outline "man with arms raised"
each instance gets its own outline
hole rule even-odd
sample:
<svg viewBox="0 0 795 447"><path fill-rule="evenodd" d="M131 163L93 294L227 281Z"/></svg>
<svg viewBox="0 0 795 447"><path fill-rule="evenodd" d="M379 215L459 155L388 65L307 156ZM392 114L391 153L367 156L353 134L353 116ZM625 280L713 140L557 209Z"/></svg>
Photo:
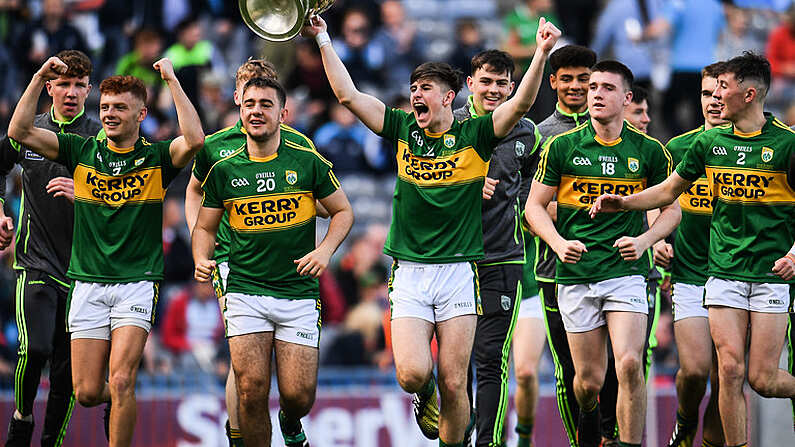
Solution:
<svg viewBox="0 0 795 447"><path fill-rule="evenodd" d="M795 202L794 182L787 175L791 156L795 150L795 133L774 117L763 113L765 97L770 86L770 64L765 58L748 52L728 61L718 73L717 86L713 93L721 107L721 117L732 124L705 131L694 140L674 173L660 185L630 196L603 195L594 203L591 214L624 210L639 210L663 206L672 202L702 176L706 174L714 196L710 231L708 279L705 285L704 305L708 307L710 332L717 352L719 381L719 410L726 442L730 447L747 445L746 408L742 389L746 373L746 345L748 358L747 375L751 387L765 397L795 398L795 377L778 367L791 305L790 285L793 253L784 253L780 247L790 245L795 238L791 224Z"/></svg>
<svg viewBox="0 0 795 447"><path fill-rule="evenodd" d="M246 142L231 155L213 164L203 183L204 198L193 233L192 241L197 281L211 281L218 263L213 259L216 232L227 210L230 225L229 274L225 298L224 316L239 396L239 411L241 430L247 446L271 446L271 433L268 400L271 377L271 356L275 353L281 410L280 419L282 430L288 429L293 437L284 439L287 445L309 446L299 420L311 410L317 385L318 347L320 332L320 304L318 278L328 265L329 260L352 226L353 214L347 199L331 169L331 165L311 147L288 144L283 137L281 123L287 115L285 90L272 78L252 78L241 91L241 123L246 132ZM322 242L315 248L316 198L331 215L328 232Z"/></svg>
<svg viewBox="0 0 795 447"><path fill-rule="evenodd" d="M393 142L396 149L398 176L393 204L393 219L384 251L394 259L390 281L393 350L398 381L404 390L415 394L415 412L423 434L432 439L438 436L442 445L461 446L470 412L466 391L466 378L479 307L479 293L475 261L483 257L481 212L483 180L493 148L508 134L532 105L540 83L544 62L561 32L542 18L537 35L537 49L531 65L518 87L515 96L488 114L459 123L453 118L452 103L461 85L460 74L445 63L425 63L415 69L410 80L412 114L388 108L379 100L358 90L334 50L322 19L315 17L304 32L318 41L327 77L337 98L374 132ZM439 345L439 376L441 404L438 408L430 342L435 331Z"/></svg>
<svg viewBox="0 0 795 447"><path fill-rule="evenodd" d="M33 77L18 104L9 126L9 136L21 144L66 167L74 176L75 216L73 247L67 276L72 280L68 306L67 330L71 333L72 378L76 398L84 407L112 401L109 418L110 446L130 446L136 418L135 380L144 345L154 317L154 307L158 297L159 282L163 277L162 223L162 203L167 185L202 146L204 138L198 115L175 77L170 61L163 59L154 64L171 91L183 135L171 141L150 143L140 137L139 128L146 115L146 89L142 82L135 77L115 76L105 79L100 86L100 118L107 138L86 138L34 127L33 122L36 102L42 85L67 71L68 67L59 58L48 59Z"/></svg>
<svg viewBox="0 0 795 447"><path fill-rule="evenodd" d="M700 405L709 379L711 386L711 394L704 416L703 447L723 446L723 437L718 410L718 378L708 319L708 311L702 304L707 274L710 223L712 215L712 195L707 177L702 175L678 198L683 215L674 239L674 244L660 243L655 245L655 262L665 268L671 268L674 331L680 367L676 375L678 405L675 427L668 447L692 447L698 426ZM703 68L700 95L704 125L669 140L666 146L671 154L675 166L679 164L687 151L700 135L713 128L727 123L721 116L720 104L713 94L717 84L718 73L722 70L723 64L719 62Z"/></svg>
<svg viewBox="0 0 795 447"><path fill-rule="evenodd" d="M494 150L489 166L482 206L484 258L477 263L483 313L478 315L473 353L477 374L477 446L499 446L504 438L503 427L508 404L508 373L511 341L514 332L524 335L514 361L524 371L531 370L516 382L522 392L520 418L525 427L531 427L537 389L534 373L543 348L544 334L539 305L536 319L523 318L517 323L520 312L520 303L526 314L531 302L523 299L523 267L529 255L525 250L525 242L520 221L522 192L526 195L538 158L537 151L540 137L533 122L526 118L519 121L507 136L501 140ZM466 106L454 111L455 120L463 121L490 113L506 101L512 92L515 84L512 80L514 61L507 53L497 50L486 50L473 57L471 63L472 71L465 82L472 93Z"/></svg>
<svg viewBox="0 0 795 447"><path fill-rule="evenodd" d="M246 134L240 120L235 125L221 130L207 137L203 148L196 156L192 171L192 175L186 190L185 205L185 212L188 229L192 232L201 206L202 198L201 185L213 164L233 153L246 143ZM229 271L228 263L230 238L228 215L224 214L216 235L216 244L214 256L217 266L213 274L213 285L223 311L223 298ZM228 418L226 424L226 433L230 447L241 447L245 444L240 431L238 413L238 396L235 383L234 369L230 367L226 382L225 393ZM263 60L249 60L237 69L234 96L235 104L239 106L241 101L243 88L249 80L258 77L278 79L276 69L270 62ZM313 143L305 136L285 124L280 124L280 132L286 144L314 149ZM289 427L282 426L282 431L287 447L292 447L291 436L298 436L300 433L290 433Z"/></svg>
<svg viewBox="0 0 795 447"><path fill-rule="evenodd" d="M649 265L647 250L651 245L671 232L679 220L678 205L665 207L649 230L643 233L643 217L641 212L591 221L587 210L600 191L617 191L626 194L663 181L671 169L670 155L659 142L625 124L623 110L631 100L632 72L623 64L613 61L602 61L593 66L589 82L588 105L591 119L570 131L552 138L546 143L526 207L526 217L533 231L546 241L558 256L556 279L558 286L558 304L568 338L575 370L574 390L580 409L577 434L580 447L589 447L601 445L598 398L606 373L608 331L614 354L618 382L617 415L620 446L639 446L643 435L646 397L642 362L648 311L645 276ZM556 193L558 198L557 222L553 223L546 208Z"/></svg>
<svg viewBox="0 0 795 447"><path fill-rule="evenodd" d="M43 366L49 360L50 384L41 442L43 446L60 446L64 439L74 401L70 363L69 337L65 327L69 281L66 275L72 246L73 216L73 182L70 173L63 167L18 144L14 139L6 138L0 144L0 199L5 197L6 176L18 163L21 167L23 197L19 219L14 267L17 272L17 292L16 309L19 337L18 362L15 377L15 411L10 422L6 446L30 446L34 424L32 412ZM101 124L85 115L84 104L90 90L91 60L78 50L65 50L56 55L70 67L65 73L45 84L53 103L49 112L35 116L34 125L60 133L73 133L84 137L95 136L101 129ZM0 247L8 246L13 225L0 206Z"/></svg>

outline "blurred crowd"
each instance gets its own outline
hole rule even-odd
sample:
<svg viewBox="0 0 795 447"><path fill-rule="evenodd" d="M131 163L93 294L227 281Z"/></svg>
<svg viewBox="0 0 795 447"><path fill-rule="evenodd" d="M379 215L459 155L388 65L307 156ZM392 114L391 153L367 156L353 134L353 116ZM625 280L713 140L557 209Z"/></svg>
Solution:
<svg viewBox="0 0 795 447"><path fill-rule="evenodd" d="M171 59L183 86L198 109L207 135L238 121L238 110L233 102L234 72L250 56L267 58L276 64L288 93L288 124L312 138L321 154L332 161L357 214L357 224L329 270L321 278L322 315L321 364L390 368L387 281L390 260L381 253L390 217L395 162L390 148L335 100L324 73L316 43L300 38L277 44L258 39L242 22L236 0L0 0L0 134L4 134L17 99L34 72L48 57L64 49L79 49L90 55L94 64L93 86L85 111L96 116L100 80L115 73L141 77L149 90L148 113L141 132L153 141L175 137L176 117L170 98L152 63L165 55ZM555 22L564 32L563 42L591 46L601 58L616 58L631 67L638 83L650 90L651 135L663 140L702 123L698 96L701 68L716 60L725 60L747 49L767 55L773 67L773 84L767 101L772 111L791 126L795 123L795 13L790 0L492 0L339 0L324 14L336 49L358 86L392 106L408 109L408 78L414 67L425 60L444 60L468 73L472 56L486 48L503 48L516 59L519 77L532 55L539 16ZM212 288L192 281L193 267L183 205L187 171L171 186L164 209L163 240L166 256L166 277L143 367L153 373L200 369L225 378L228 363L221 316ZM11 247L3 253L0 279L0 387L11 388L16 348L16 330ZM676 371L669 305L661 312L656 359L663 370ZM545 82L529 117L538 122L551 113L557 97ZM16 216L20 200L19 178L11 175L5 213ZM467 100L466 90L457 97L458 106ZM48 97L43 95L39 106L46 111Z"/></svg>

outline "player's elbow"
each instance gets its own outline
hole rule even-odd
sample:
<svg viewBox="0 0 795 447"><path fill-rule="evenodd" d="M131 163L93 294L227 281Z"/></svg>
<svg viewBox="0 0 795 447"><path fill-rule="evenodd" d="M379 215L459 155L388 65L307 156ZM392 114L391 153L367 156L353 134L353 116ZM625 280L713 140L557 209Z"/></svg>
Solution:
<svg viewBox="0 0 795 447"><path fill-rule="evenodd" d="M185 139L188 149L192 154L197 152L204 146L205 136L203 131L200 127L199 129L185 135Z"/></svg>
<svg viewBox="0 0 795 447"><path fill-rule="evenodd" d="M9 125L7 136L17 142L24 143L30 134L30 128L19 124L12 121Z"/></svg>

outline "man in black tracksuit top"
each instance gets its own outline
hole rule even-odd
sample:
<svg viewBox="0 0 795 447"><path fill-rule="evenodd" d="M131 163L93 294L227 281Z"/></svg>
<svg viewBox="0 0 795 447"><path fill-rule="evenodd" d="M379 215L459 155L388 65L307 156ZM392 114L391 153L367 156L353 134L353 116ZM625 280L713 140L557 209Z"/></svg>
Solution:
<svg viewBox="0 0 795 447"><path fill-rule="evenodd" d="M71 252L73 221L73 185L71 175L64 167L46 159L6 137L0 144L0 198L5 199L5 177L17 163L22 167L22 198L16 236L14 265L17 275L15 308L19 335L18 360L15 377L15 412L11 418L6 446L30 446L33 429L32 411L43 365L50 360L50 387L41 441L42 447L60 446L63 442L74 403L70 362L70 341L65 326L69 281L66 276ZM47 83L47 89L54 102L51 110L36 117L35 126L59 133L73 133L85 137L98 135L102 125L84 114L84 103L90 89L89 78L92 69L90 59L80 51L67 50L56 55L70 67L67 73ZM6 231L9 220L0 208L1 229Z"/></svg>
<svg viewBox="0 0 795 447"><path fill-rule="evenodd" d="M484 198L491 194L489 199L483 201L484 258L478 262L478 273L483 311L478 317L473 352L477 378L477 435L476 446L497 446L502 444L504 423L508 400L508 377L509 357L512 335L518 312L521 289L520 285L525 257L520 213L523 206L519 199L522 182L530 182L538 161L538 135L533 122L523 118L494 150L487 177L498 181L496 185L488 180ZM498 50L486 50L472 58L472 75L467 78L468 87L473 93L466 106L454 111L455 118L460 121L489 113L508 98L513 88L511 78L514 62L508 54Z"/></svg>

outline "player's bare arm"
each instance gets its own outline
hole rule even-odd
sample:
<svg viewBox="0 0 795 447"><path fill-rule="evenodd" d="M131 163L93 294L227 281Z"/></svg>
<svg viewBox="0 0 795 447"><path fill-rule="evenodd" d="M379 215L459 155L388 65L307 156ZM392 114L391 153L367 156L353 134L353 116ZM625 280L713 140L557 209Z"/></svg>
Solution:
<svg viewBox="0 0 795 447"><path fill-rule="evenodd" d="M647 231L636 237L624 236L615 241L613 246L619 249L620 254L625 261L634 261L639 259L647 249L648 249L671 233L678 225L681 219L681 212L678 202L674 202L661 208L659 216L650 225L650 227Z"/></svg>
<svg viewBox="0 0 795 447"><path fill-rule="evenodd" d="M383 129L386 107L384 103L375 97L358 91L351 78L346 68L329 42L320 46L320 51L323 63L324 69L332 89L339 102L350 110L370 129L376 133L380 133ZM318 16L313 16L302 31L302 35L309 38L314 38L327 32L327 26L324 20Z"/></svg>
<svg viewBox="0 0 795 447"><path fill-rule="evenodd" d="M547 206L551 202L557 191L557 187L546 185L534 179L525 207L525 218L532 232L542 238L553 250L563 263L577 263L587 249L583 243L578 240L567 240L560 236L547 210Z"/></svg>
<svg viewBox="0 0 795 447"><path fill-rule="evenodd" d="M14 234L13 233L14 228L13 221L11 217L5 215L4 208L2 203L0 203L0 251L8 247L13 239Z"/></svg>
<svg viewBox="0 0 795 447"><path fill-rule="evenodd" d="M195 279L200 282L209 282L212 277L212 273L216 266L216 262L212 259L214 254L216 234L222 217L225 210L221 208L200 207L191 236L192 242L192 249L195 265Z"/></svg>
<svg viewBox="0 0 795 447"><path fill-rule="evenodd" d="M665 181L638 193L627 196L623 196L611 194L604 194L598 197L594 204L593 204L589 213L592 218L599 213L612 213L624 210L646 210L663 207L671 204L693 183L683 178L675 170Z"/></svg>
<svg viewBox="0 0 795 447"><path fill-rule="evenodd" d="M9 123L8 136L19 143L47 158L53 160L57 158L59 145L56 133L49 130L35 127L34 122L37 104L42 89L48 81L56 79L68 69L67 65L57 57L50 57L34 75L19 101Z"/></svg>
<svg viewBox="0 0 795 447"><path fill-rule="evenodd" d="M181 86L174 72L173 65L169 59L163 58L154 63L153 67L160 73L161 77L166 83L171 93L177 113L178 123L182 135L171 142L169 149L173 166L178 167L184 167L203 146L205 137L197 111L188 98Z"/></svg>
<svg viewBox="0 0 795 447"><path fill-rule="evenodd" d="M198 217L201 206L203 191L202 193L201 183L192 173L185 193L185 203L184 203L186 223L190 234L192 234Z"/></svg>
<svg viewBox="0 0 795 447"><path fill-rule="evenodd" d="M329 228L326 235L317 248L301 258L293 261L297 264L296 271L302 275L309 275L316 278L320 276L327 267L331 257L347 235L353 225L354 219L352 208L345 194L342 189L337 189L335 192L324 198L319 200L320 204L325 208L330 216Z"/></svg>
<svg viewBox="0 0 795 447"><path fill-rule="evenodd" d="M495 109L492 117L495 136L500 138L506 136L524 115L529 111L535 100L542 81L544 67L550 52L561 35L561 31L552 23L546 21L543 17L539 19L539 25L536 40L537 46L530 66L524 75L513 97Z"/></svg>

